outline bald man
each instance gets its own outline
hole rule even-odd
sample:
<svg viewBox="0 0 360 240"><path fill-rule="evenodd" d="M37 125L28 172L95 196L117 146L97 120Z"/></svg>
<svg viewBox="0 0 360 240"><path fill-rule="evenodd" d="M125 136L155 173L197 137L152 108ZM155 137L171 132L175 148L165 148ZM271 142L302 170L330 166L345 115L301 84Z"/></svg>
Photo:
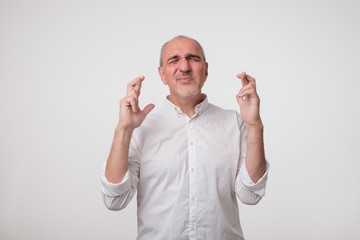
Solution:
<svg viewBox="0 0 360 240"><path fill-rule="evenodd" d="M241 115L236 111L222 109L208 102L207 96L201 91L208 75L208 66L202 46L194 39L184 36L177 36L164 44L161 50L158 72L163 83L169 87L169 93L162 107L152 112L154 105L149 103L144 109L139 109L139 95L144 76L138 77L129 82L126 95L120 102L120 115L109 156L103 170L101 178L104 203L111 210L120 210L126 207L137 191L138 223L138 239L244 239L239 219L239 213L236 195L243 204L257 205L265 193L269 165L265 158L263 139L263 126L259 112L260 99L256 91L255 79L244 72L237 75L243 84L236 96Z"/></svg>

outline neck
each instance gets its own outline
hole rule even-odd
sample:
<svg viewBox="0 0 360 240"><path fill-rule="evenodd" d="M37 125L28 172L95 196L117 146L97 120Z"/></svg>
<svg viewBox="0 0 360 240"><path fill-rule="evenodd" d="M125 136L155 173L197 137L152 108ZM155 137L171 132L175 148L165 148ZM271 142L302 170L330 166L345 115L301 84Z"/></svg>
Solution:
<svg viewBox="0 0 360 240"><path fill-rule="evenodd" d="M200 94L193 97L183 98L179 98L175 97L172 95L169 96L169 101L180 108L183 113L184 113L191 118L194 114L195 116L195 108L199 103L203 101L204 97L202 94Z"/></svg>

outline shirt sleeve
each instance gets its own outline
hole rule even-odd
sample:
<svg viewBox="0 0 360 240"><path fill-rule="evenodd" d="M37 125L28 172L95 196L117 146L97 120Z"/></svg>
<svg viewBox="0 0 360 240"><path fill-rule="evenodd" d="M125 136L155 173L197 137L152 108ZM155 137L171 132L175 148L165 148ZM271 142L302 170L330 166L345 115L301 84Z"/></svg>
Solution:
<svg viewBox="0 0 360 240"><path fill-rule="evenodd" d="M104 195L111 197L116 197L121 195L127 191L131 187L131 183L129 175L130 175L130 173L129 168L127 171L123 179L120 183L110 183L107 179L105 175L105 173L106 163L104 163L102 168L101 177L101 190Z"/></svg>
<svg viewBox="0 0 360 240"><path fill-rule="evenodd" d="M103 164L100 178L101 180L101 190L103 198L104 203L107 208L111 210L120 210L126 207L133 197L135 195L139 181L140 155L140 151L138 150L136 142L133 135L130 145L129 154L129 160L128 169L123 179L120 183L110 183L107 179L105 175L105 171L106 163Z"/></svg>
<svg viewBox="0 0 360 240"><path fill-rule="evenodd" d="M240 200L245 204L250 205L254 205L256 204L264 197L266 188L266 183L268 178L268 174L270 166L268 162L266 162L266 170L263 176L255 183L253 182L248 173L245 164L241 167L235 183L236 193Z"/></svg>
<svg viewBox="0 0 360 240"><path fill-rule="evenodd" d="M247 141L247 134L246 125L239 114L237 113L239 127L240 129L240 154L238 174L235 180L235 191L238 197L244 204L253 205L257 204L262 198L265 194L266 187L266 183L268 178L268 174L270 167L269 161L266 161L266 170L263 176L255 183L252 180L246 168L245 161L246 157Z"/></svg>

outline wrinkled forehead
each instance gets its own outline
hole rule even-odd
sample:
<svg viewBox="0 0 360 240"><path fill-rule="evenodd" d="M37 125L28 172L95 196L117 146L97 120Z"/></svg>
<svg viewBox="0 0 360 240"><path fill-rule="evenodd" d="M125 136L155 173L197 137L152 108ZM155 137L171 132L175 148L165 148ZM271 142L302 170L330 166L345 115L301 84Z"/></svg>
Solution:
<svg viewBox="0 0 360 240"><path fill-rule="evenodd" d="M176 38L167 43L164 47L163 54L164 59L168 58L166 57L171 57L176 55L181 56L185 56L189 54L198 55L202 57L203 57L203 55L200 46L194 41L190 39L184 38Z"/></svg>

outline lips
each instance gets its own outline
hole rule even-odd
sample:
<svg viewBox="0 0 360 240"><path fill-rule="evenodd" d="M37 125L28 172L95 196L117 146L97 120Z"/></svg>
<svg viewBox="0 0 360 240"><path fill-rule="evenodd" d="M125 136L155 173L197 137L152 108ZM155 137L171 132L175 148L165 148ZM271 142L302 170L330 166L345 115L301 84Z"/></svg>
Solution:
<svg viewBox="0 0 360 240"><path fill-rule="evenodd" d="M193 78L189 76L180 76L182 77L178 77L177 80L178 82L183 83L189 83L193 81Z"/></svg>

